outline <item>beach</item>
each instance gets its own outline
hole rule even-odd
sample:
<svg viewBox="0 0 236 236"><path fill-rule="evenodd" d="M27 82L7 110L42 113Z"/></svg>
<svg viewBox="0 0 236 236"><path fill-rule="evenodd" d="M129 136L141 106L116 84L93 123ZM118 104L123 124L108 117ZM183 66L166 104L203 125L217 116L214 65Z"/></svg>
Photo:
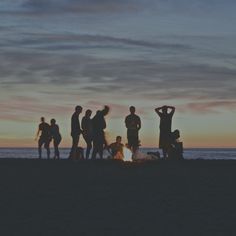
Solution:
<svg viewBox="0 0 236 236"><path fill-rule="evenodd" d="M203 160L161 161L141 163L136 163L117 161L76 161L62 160L56 161L52 160L22 159L0 159L0 183L1 189L0 198L1 220L0 235L111 235L235 235L236 197L235 181L236 177L236 162L228 160Z"/></svg>

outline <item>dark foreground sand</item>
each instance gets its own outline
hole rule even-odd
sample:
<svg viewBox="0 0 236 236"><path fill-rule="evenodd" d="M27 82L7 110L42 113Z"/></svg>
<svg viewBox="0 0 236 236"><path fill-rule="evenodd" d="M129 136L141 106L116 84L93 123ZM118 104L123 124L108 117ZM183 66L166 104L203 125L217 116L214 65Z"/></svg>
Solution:
<svg viewBox="0 0 236 236"><path fill-rule="evenodd" d="M38 160L4 160L0 161L0 212L1 219L0 235L30 235L34 236L41 235L127 235L236 235L236 162L232 161L162 161L151 163L139 164L105 161L72 162L67 160L54 161Z"/></svg>

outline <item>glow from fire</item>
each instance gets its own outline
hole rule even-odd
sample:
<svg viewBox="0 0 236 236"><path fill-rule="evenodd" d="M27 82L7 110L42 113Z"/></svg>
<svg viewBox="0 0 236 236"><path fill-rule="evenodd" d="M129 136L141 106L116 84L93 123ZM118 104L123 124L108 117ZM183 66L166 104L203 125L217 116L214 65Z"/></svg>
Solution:
<svg viewBox="0 0 236 236"><path fill-rule="evenodd" d="M132 154L131 150L126 147L123 148L124 159L122 159L126 162L132 162Z"/></svg>

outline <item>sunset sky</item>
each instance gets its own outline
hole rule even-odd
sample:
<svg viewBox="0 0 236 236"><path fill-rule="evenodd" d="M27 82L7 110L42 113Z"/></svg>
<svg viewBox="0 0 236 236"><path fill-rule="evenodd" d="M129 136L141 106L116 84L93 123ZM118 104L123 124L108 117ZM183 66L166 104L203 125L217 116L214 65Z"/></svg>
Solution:
<svg viewBox="0 0 236 236"><path fill-rule="evenodd" d="M130 105L134 105L142 120L142 126L140 137L143 146L158 146L159 119L154 110L157 106L170 105L176 106L176 112L173 118L173 129L180 129L184 147L236 147L236 0L88 0L0 0L0 147L30 147L38 145L34 140L40 117L44 116L47 121L54 117L60 126L63 139L62 146L70 146L70 118L76 105L82 105L85 110L89 108L95 112L106 104L111 105L111 111L107 117L107 136L110 143L116 135L121 135L126 143L126 132L124 121Z"/></svg>

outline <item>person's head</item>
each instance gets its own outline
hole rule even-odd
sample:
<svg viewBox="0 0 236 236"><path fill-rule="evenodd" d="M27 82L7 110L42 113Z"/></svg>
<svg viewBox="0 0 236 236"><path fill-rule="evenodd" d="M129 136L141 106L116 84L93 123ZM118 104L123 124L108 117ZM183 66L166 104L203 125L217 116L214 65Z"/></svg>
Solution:
<svg viewBox="0 0 236 236"><path fill-rule="evenodd" d="M162 107L162 110L164 114L167 114L168 108L166 105Z"/></svg>
<svg viewBox="0 0 236 236"><path fill-rule="evenodd" d="M180 137L180 131L177 129L173 131L172 134L175 140L179 139Z"/></svg>
<svg viewBox="0 0 236 236"><path fill-rule="evenodd" d="M91 118L92 112L89 108L87 111L86 109L85 116L89 118L90 116Z"/></svg>
<svg viewBox="0 0 236 236"><path fill-rule="evenodd" d="M45 122L45 118L43 117L40 118L40 119L43 124Z"/></svg>
<svg viewBox="0 0 236 236"><path fill-rule="evenodd" d="M129 109L131 114L135 114L136 109L135 108L134 106L130 106L130 108Z"/></svg>
<svg viewBox="0 0 236 236"><path fill-rule="evenodd" d="M78 105L78 106L75 107L75 111L78 115L79 114L82 112L82 107Z"/></svg>
<svg viewBox="0 0 236 236"><path fill-rule="evenodd" d="M122 137L121 136L117 136L116 138L116 142L119 143L121 143L122 139Z"/></svg>
<svg viewBox="0 0 236 236"><path fill-rule="evenodd" d="M56 120L54 119L55 118L51 119L50 123L52 124L50 125L55 125L56 124Z"/></svg>

